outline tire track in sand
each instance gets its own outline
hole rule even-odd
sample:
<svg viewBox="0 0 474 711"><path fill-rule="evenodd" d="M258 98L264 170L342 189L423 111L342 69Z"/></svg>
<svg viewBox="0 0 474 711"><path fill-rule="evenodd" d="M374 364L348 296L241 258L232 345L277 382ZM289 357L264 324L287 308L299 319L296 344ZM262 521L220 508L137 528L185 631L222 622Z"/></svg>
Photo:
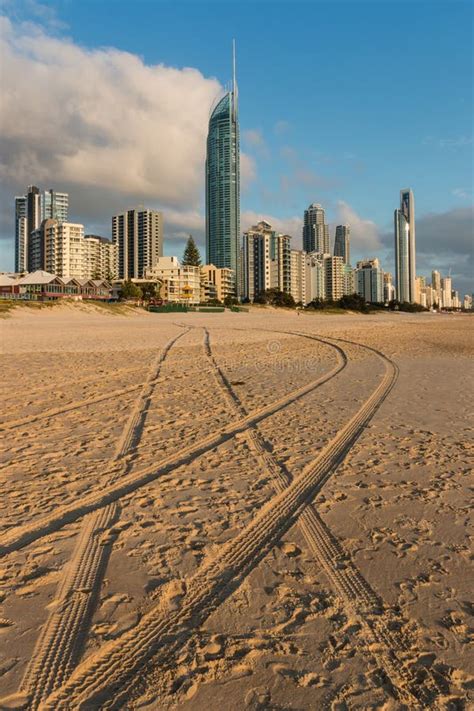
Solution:
<svg viewBox="0 0 474 711"><path fill-rule="evenodd" d="M42 629L20 687L20 694L25 696L25 702L32 711L38 708L42 700L50 694L66 680L80 657L90 622L100 591L101 584L111 550L113 539L113 532L105 533L117 518L117 504L112 504L86 517L81 530L72 557L64 568L62 580L58 588L55 599L50 606L50 615Z"/></svg>
<svg viewBox="0 0 474 711"><path fill-rule="evenodd" d="M334 368L317 379L287 394L283 397L223 427L197 442L185 447L164 459L159 466L153 465L125 475L97 490L68 505L58 506L55 511L24 526L12 528L0 537L0 557L17 550L49 534L95 510L124 497L180 466L188 464L199 456L220 445L252 425L275 413L299 399L339 373L346 365L346 357L339 354L337 364Z"/></svg>
<svg viewBox="0 0 474 711"><path fill-rule="evenodd" d="M349 617L355 616L364 628L369 641L369 649L389 679L396 696L412 708L431 706L433 699L443 693L427 668L414 673L404 662L402 654L414 651L402 634L396 630L402 620L386 608L381 598L370 586L336 537L322 519L313 504L309 504L301 513L298 524L313 555L326 574L334 590L345 606ZM270 476L270 480L278 493L284 491L293 478L287 468L278 462L264 438L255 427L250 427L245 434L250 449L263 468ZM229 406L237 411L239 415L245 415L246 411L228 378L216 360L212 351L209 331L204 329L205 335L204 346L206 354L212 365L216 380ZM344 341L353 345L361 345L353 342ZM314 335L307 338L318 340Z"/></svg>
<svg viewBox="0 0 474 711"><path fill-rule="evenodd" d="M113 542L113 529L105 538L102 534L118 517L117 505L112 503L86 516L82 525L73 555L65 567L49 617L42 629L20 688L20 694L26 697L29 710L35 711L44 699L66 680L80 658L97 600ZM174 336L153 360L139 396L118 440L113 459L119 462L132 452L141 437L147 411L162 364L176 341L185 334L187 330ZM124 471L128 470L130 462L124 461Z"/></svg>
<svg viewBox="0 0 474 711"><path fill-rule="evenodd" d="M66 683L46 700L43 709L120 709L126 701L132 684L138 683L138 673L143 674L144 665L153 657L155 666L168 660L209 616L240 584L297 520L305 508L343 459L392 389L397 377L397 367L385 359L386 371L380 383L357 412L306 468L285 488L265 504L243 530L219 549L214 558L206 561L190 579L183 583L183 593L177 609L167 609L163 599L131 630L115 641L108 643L78 666ZM255 421L246 419L246 430Z"/></svg>
<svg viewBox="0 0 474 711"><path fill-rule="evenodd" d="M81 400L70 403L61 407L53 408L45 412L11 421L0 424L0 431L12 429L24 425L28 425L43 419L49 419L52 417L105 401L141 389L141 391L138 402L144 398L143 391L149 389L151 393L158 380L160 365L174 343L184 333L181 333L166 344L157 358L153 359L148 375L144 381L91 398ZM137 370L135 369L122 369L123 372ZM133 409L136 410L137 404Z"/></svg>

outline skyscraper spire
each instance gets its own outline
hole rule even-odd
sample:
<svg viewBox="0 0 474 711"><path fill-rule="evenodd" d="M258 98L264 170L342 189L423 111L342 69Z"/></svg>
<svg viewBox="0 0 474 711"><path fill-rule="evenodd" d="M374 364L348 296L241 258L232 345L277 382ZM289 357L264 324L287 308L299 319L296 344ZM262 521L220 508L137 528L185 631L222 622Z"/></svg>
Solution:
<svg viewBox="0 0 474 711"><path fill-rule="evenodd" d="M237 116L238 89L237 85L236 74L236 58L235 39L233 39L232 44L232 87L233 109L233 119L236 120Z"/></svg>

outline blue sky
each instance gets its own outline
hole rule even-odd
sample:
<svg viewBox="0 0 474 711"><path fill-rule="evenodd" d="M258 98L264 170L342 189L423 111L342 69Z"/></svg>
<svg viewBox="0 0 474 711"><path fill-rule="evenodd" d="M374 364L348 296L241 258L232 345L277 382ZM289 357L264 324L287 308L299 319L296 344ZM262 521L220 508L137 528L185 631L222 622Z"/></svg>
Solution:
<svg viewBox="0 0 474 711"><path fill-rule="evenodd" d="M464 264L470 253L466 238L472 231L472 56L472 3L459 1L300 2L179 2L68 0L40 4L32 0L4 5L15 32L37 32L38 24L46 36L88 52L97 48L113 48L137 56L145 67L161 64L179 69L194 67L207 79L216 78L221 86L231 78L231 39L236 37L240 102L241 145L245 157L242 197L243 229L249 226L244 219L259 215L274 217L289 229L299 230L298 220L309 202L321 202L327 209L329 222L350 221L355 225L353 252L361 256L378 251L390 267L392 218L400 187L413 187L422 236L420 273L438 263L443 270L452 267L466 290L470 271ZM447 250L440 235L424 234L433 224L432 212L441 214L452 246ZM172 215L167 252L177 252L183 238L178 217ZM95 229L109 230L110 215L91 208L89 219ZM162 199L159 189L155 202L147 192L144 200L165 208L171 201ZM2 223L6 260L8 255L7 217ZM173 209L185 209L185 198L171 200ZM196 202L196 211L202 213L202 188ZM69 174L63 180L72 192L74 181ZM80 198L81 212L87 212L87 198ZM187 96L182 97L182 111L187 112ZM85 221L88 216L76 214L75 219ZM449 214L455 217L450 231ZM200 228L192 228L201 240ZM195 110L190 105L190 124ZM35 23L33 31L25 22Z"/></svg>

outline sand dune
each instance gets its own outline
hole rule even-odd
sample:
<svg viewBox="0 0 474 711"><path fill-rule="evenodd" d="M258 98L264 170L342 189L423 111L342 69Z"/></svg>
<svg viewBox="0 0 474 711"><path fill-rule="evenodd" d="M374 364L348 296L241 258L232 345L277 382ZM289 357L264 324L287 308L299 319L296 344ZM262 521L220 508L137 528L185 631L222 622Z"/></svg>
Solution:
<svg viewBox="0 0 474 711"><path fill-rule="evenodd" d="M136 314L120 317L70 307L15 315L2 323L3 410L0 473L2 480L0 630L3 642L0 669L1 708L47 709L217 709L224 704L230 709L468 709L473 702L472 622L470 507L472 493L470 317L433 315L319 316L256 309L248 314Z"/></svg>

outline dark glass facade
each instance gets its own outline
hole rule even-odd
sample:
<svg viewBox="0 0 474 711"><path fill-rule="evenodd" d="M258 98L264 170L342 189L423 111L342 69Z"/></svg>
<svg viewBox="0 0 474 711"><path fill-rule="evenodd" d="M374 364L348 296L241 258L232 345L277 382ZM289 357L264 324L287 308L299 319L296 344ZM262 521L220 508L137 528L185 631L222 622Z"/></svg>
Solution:
<svg viewBox="0 0 474 711"><path fill-rule="evenodd" d="M240 241L240 164L239 129L237 111L236 92L235 88L223 96L212 112L209 122L207 142L206 173L206 260L208 264L213 264L217 267L226 267L234 270L237 296L241 294Z"/></svg>

